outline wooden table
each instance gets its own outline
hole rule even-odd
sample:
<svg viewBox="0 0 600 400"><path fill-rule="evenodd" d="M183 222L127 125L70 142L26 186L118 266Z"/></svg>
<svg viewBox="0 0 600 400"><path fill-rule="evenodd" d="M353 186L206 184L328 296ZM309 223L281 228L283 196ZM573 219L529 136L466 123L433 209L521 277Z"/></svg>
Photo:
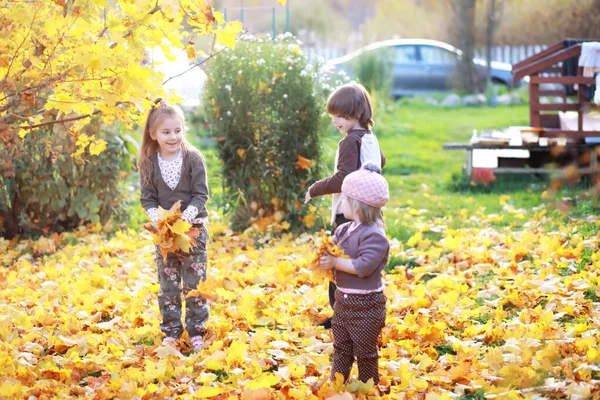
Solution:
<svg viewBox="0 0 600 400"><path fill-rule="evenodd" d="M464 172L467 176L471 176L473 169L473 150L527 150L531 152L551 152L555 146L543 146L539 144L525 144L518 146L510 146L507 144L447 143L443 145L443 150L464 150L466 153L466 162L464 168ZM598 174L598 155L595 148L600 145L600 143L569 143L563 146L565 152L580 154L583 151L590 151L590 159L589 166L582 168L578 168L577 172L583 174ZM555 173L561 170L554 168L534 168L527 166L522 167L500 167L494 168L494 173L534 174L535 173Z"/></svg>

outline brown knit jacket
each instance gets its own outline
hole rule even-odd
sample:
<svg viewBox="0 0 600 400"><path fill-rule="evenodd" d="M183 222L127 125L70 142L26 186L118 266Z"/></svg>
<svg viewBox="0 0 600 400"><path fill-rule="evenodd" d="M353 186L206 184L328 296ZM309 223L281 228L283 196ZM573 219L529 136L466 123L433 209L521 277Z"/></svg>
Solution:
<svg viewBox="0 0 600 400"><path fill-rule="evenodd" d="M161 173L158 161L158 153L155 153L149 157L153 167L150 182L146 183L141 178L141 194L140 198L142 206L145 210L152 208L156 208L160 205L164 209L170 209L176 201L182 200L181 211L185 210L188 205L195 206L199 211L196 217L201 218L208 216L206 205L209 195L205 163L204 159L201 153L197 151L191 151L184 154L181 175L178 185L172 190L165 182Z"/></svg>
<svg viewBox="0 0 600 400"><path fill-rule="evenodd" d="M360 155L361 153L361 145L363 136L367 134L373 134L372 132L364 129L352 129L345 137L341 139L338 145L338 161L336 167L337 172L331 176L318 181L311 185L309 189L310 196L313 198L319 196L341 192L341 188L344 178L350 173L360 169L361 165ZM386 161L385 157L381 149L381 165L383 170Z"/></svg>

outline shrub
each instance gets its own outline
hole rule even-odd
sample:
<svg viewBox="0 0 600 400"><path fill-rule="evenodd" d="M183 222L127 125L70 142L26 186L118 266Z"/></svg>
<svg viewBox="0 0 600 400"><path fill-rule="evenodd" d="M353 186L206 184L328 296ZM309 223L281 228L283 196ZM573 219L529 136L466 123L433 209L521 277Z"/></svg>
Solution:
<svg viewBox="0 0 600 400"><path fill-rule="evenodd" d="M47 126L28 135L25 140L5 129L0 129L0 235L9 238L21 234L27 236L71 229L85 222L106 222L111 218L116 221L126 221L125 196L118 186L132 169L132 160L130 154L134 153L133 145L124 135L106 130L104 133L96 133L94 137L106 140L106 150L99 155L86 154L84 158L65 155L65 151L76 152L75 139L67 130L57 127ZM91 132L95 130L107 129L96 121L89 124L84 132ZM83 131L78 140L82 140Z"/></svg>
<svg viewBox="0 0 600 400"><path fill-rule="evenodd" d="M356 78L371 94L384 99L390 97L393 83L393 73L394 53L394 49L377 49L368 51L357 57L352 66L355 73Z"/></svg>
<svg viewBox="0 0 600 400"><path fill-rule="evenodd" d="M212 62L209 68L204 100L213 135L217 138L217 147L222 166L224 194L229 200L233 214L231 219L234 229L244 229L257 222L260 228L271 222L284 220L297 229L309 211L308 207L302 204L306 190L318 174L320 153L318 133L324 114L323 80L319 78L318 67L309 63L298 43L289 33L273 41L254 38L240 41L235 49L222 52Z"/></svg>

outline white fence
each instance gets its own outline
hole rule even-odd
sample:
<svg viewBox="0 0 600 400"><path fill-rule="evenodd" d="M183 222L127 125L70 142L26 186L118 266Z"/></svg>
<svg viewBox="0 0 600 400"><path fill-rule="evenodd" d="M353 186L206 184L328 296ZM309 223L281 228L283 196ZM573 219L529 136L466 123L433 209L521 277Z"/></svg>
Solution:
<svg viewBox="0 0 600 400"><path fill-rule="evenodd" d="M514 64L527 58L549 47L545 45L531 45L529 46L496 46L492 47L491 56L492 61L499 61ZM475 56L478 58L486 59L487 52L485 48L479 48L475 50Z"/></svg>
<svg viewBox="0 0 600 400"><path fill-rule="evenodd" d="M514 64L549 47L545 45L529 45L527 46L496 46L492 47L491 57L493 61L499 61ZM339 57L352 51L352 49L347 50L333 47L308 47L304 49L310 58L322 57L328 59ZM475 51L475 57L479 58L486 59L486 48L477 48Z"/></svg>

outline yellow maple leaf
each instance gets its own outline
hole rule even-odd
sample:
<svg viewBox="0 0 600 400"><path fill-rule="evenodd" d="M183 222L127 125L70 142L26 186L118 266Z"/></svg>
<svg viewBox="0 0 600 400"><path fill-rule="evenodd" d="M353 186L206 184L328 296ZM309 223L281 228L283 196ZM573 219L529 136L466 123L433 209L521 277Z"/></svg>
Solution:
<svg viewBox="0 0 600 400"><path fill-rule="evenodd" d="M242 30L242 25L237 21L231 21L224 26L219 28L215 33L217 40L217 44L221 44L231 48L235 47L237 36Z"/></svg>
<svg viewBox="0 0 600 400"><path fill-rule="evenodd" d="M216 350L218 351L213 352L210 356L204 359L204 365L207 369L215 371L222 369L225 361L226 355L225 351L221 350Z"/></svg>
<svg viewBox="0 0 600 400"><path fill-rule="evenodd" d="M175 236L174 241L175 245L182 251L188 254L192 246L190 238L186 236Z"/></svg>
<svg viewBox="0 0 600 400"><path fill-rule="evenodd" d="M267 372L259 375L252 380L247 383L245 387L246 389L255 390L267 388L274 386L278 383L278 379L273 373Z"/></svg>
<svg viewBox="0 0 600 400"><path fill-rule="evenodd" d="M89 147L89 151L91 155L98 155L103 152L106 148L107 147L107 143L105 140L101 139L96 139L91 143Z"/></svg>
<svg viewBox="0 0 600 400"><path fill-rule="evenodd" d="M310 264L311 268L315 269L319 267L320 262L320 258L322 255L329 254L336 257L351 258L345 254L343 250L338 247L333 241L332 237L325 234L326 233L322 229L321 234L323 237L316 252L316 254L313 258Z"/></svg>
<svg viewBox="0 0 600 400"><path fill-rule="evenodd" d="M171 216L178 214L180 214L181 200L180 200L176 202L175 202L169 210L166 210L159 206L158 209L158 215L160 220L164 220Z"/></svg>
<svg viewBox="0 0 600 400"><path fill-rule="evenodd" d="M215 387L203 386L194 392L194 397L197 398L207 398L217 396L227 391L223 388Z"/></svg>
<svg viewBox="0 0 600 400"><path fill-rule="evenodd" d="M153 235L153 243L159 246L160 253L163 257L167 257L168 253L173 252L181 251L188 254L192 247L197 246L196 238L199 234L199 230L188 223L180 219L181 215L180 209L181 201L176 201L169 210L164 210L159 206L158 212L160 220L156 224L152 223L147 223L142 226Z"/></svg>
<svg viewBox="0 0 600 400"><path fill-rule="evenodd" d="M176 234L179 235L185 235L186 233L192 226L191 224L181 219L177 219L174 224L170 225L168 225L171 231Z"/></svg>
<svg viewBox="0 0 600 400"><path fill-rule="evenodd" d="M235 342L231 344L231 346L227 349L225 358L227 363L229 367L238 366L242 366L248 352L248 344Z"/></svg>
<svg viewBox="0 0 600 400"><path fill-rule="evenodd" d="M315 226L316 222L314 215L310 214L303 216L303 223L307 228L311 228Z"/></svg>
<svg viewBox="0 0 600 400"><path fill-rule="evenodd" d="M199 282L196 289L189 291L185 298L188 298L200 296L211 301L214 301L215 296L217 288L221 286L220 282L212 275L208 275L206 280Z"/></svg>
<svg viewBox="0 0 600 400"><path fill-rule="evenodd" d="M154 350L154 352L158 358L165 358L169 356L173 356L177 357L181 359L185 358L178 350L173 347L167 345L163 345L158 347Z"/></svg>
<svg viewBox="0 0 600 400"><path fill-rule="evenodd" d="M186 53L189 60L194 60L195 62L196 58L197 58L195 49L193 45L191 44L190 44L186 46Z"/></svg>

